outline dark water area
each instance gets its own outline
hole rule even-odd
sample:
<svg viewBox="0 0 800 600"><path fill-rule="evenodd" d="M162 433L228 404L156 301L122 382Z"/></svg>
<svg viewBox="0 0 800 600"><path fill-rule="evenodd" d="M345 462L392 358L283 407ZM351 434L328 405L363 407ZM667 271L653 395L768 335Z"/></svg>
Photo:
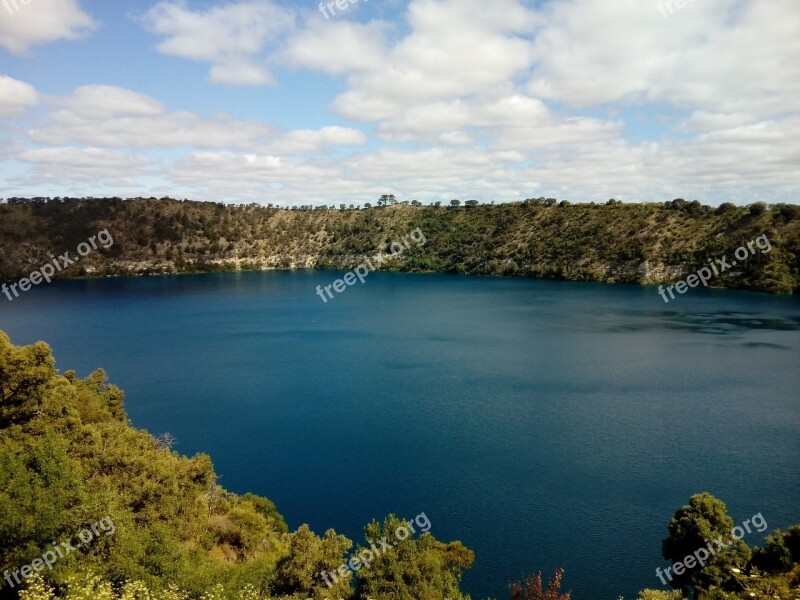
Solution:
<svg viewBox="0 0 800 600"><path fill-rule="evenodd" d="M314 288L332 283L341 272L301 271L60 282L36 288L12 303L0 298L0 325L18 345L45 339L54 349L60 370L75 369L82 376L101 366L126 393L126 407L134 426L156 433L171 432L183 454L210 453L223 486L237 493L251 491L272 498L293 529L306 522L319 534L330 528L362 542L364 524L393 512L409 519L424 511L438 540L460 540L477 554L462 586L475 599L507 597L507 583L541 569L546 579L557 567L565 567L564 585L576 600L634 598L639 589L661 587L654 570L667 564L659 552L670 516L695 493L708 491L725 501L736 524L761 512L771 531L800 521L800 299L698 288L666 305L652 287L451 276L375 273L324 304ZM766 535L754 533L744 538L752 546Z"/></svg>

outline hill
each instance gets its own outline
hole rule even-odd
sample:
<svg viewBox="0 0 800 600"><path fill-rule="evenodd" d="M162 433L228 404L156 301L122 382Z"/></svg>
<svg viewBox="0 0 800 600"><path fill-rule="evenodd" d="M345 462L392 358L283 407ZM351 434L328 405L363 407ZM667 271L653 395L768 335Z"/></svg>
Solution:
<svg viewBox="0 0 800 600"><path fill-rule="evenodd" d="M680 199L662 204L571 204L544 198L506 204L457 207L400 205L340 210L304 207L291 209L159 199L16 200L0 206L0 280L15 281L69 250L74 258L77 246L106 229L114 244L91 251L77 264L54 274L58 278L298 268L351 269L419 228L426 242L412 247L381 268L408 271L427 271L646 284L673 283L722 258L732 263L734 252L760 237L766 242L738 264L713 277L709 285L781 293L800 291L800 206L788 205L738 207L726 203L716 209Z"/></svg>

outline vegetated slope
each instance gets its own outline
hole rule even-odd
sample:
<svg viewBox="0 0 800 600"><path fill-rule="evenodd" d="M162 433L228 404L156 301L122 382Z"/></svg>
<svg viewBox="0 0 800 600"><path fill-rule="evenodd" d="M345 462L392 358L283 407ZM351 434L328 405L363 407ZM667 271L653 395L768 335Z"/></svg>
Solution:
<svg viewBox="0 0 800 600"><path fill-rule="evenodd" d="M0 598L15 598L27 582L21 568L65 541L76 544L79 532L108 517L114 526L89 543L55 560L52 570L40 569L50 585L63 586L76 576L75 588L89 590L68 598L111 598L97 586L137 581L156 591L175 584L196 598L219 587L217 598L343 599L354 600L371 596L420 600L463 599L458 589L461 572L472 564L474 554L457 541L446 545L419 531L376 559L369 570L360 571L357 586L344 577L329 590L320 573L334 571L350 558L351 541L329 529L321 538L304 526L291 533L271 501L251 494L235 495L219 487L209 456L182 457L171 449L169 436L156 438L129 425L122 406L122 391L106 382L102 370L80 380L72 370L59 374L49 347L42 342L19 348L0 330L0 571L10 576L0 580ZM398 521L391 515L381 524L373 521L365 528L370 540L393 539ZM131 593L128 600L150 598ZM390 588L399 595L383 593Z"/></svg>
<svg viewBox="0 0 800 600"><path fill-rule="evenodd" d="M407 250L382 267L389 270L452 272L647 284L676 282L708 264L709 259L731 257L736 249L765 234L773 249L756 254L713 280L712 285L784 293L800 290L800 206L789 205L737 207L727 203L716 209L681 200L660 204L557 204L540 200L468 208L397 206L357 210L283 209L159 199L100 199L79 201L0 205L0 278L10 280L25 276L57 254L70 251L102 229L108 229L115 242L111 248L98 250L58 276L69 277L289 268L352 268L417 228L426 236L425 245Z"/></svg>

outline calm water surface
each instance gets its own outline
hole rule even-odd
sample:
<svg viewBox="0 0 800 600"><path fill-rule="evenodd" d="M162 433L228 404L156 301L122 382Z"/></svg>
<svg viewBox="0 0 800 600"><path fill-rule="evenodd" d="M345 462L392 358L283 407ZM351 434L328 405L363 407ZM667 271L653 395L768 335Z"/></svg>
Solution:
<svg viewBox="0 0 800 600"><path fill-rule="evenodd" d="M82 376L101 366L126 393L127 410L136 427L176 435L181 453L210 452L224 487L236 492L252 491L273 498L293 529L306 521L320 535L329 527L361 541L363 524L392 512L411 517L425 511L439 540L461 540L478 555L463 584L475 599L507 597L507 582L532 572L566 567L565 584L577 600L631 598L643 587L659 587L654 568L665 565L659 550L670 516L696 492L709 491L726 501L737 523L761 511L772 529L800 522L800 300L726 291L693 290L666 306L653 288L439 275L374 274L325 305L313 291L341 274L307 271L61 282L35 289L16 301L0 303L0 325L18 345L42 339L52 344L62 370L76 369Z"/></svg>

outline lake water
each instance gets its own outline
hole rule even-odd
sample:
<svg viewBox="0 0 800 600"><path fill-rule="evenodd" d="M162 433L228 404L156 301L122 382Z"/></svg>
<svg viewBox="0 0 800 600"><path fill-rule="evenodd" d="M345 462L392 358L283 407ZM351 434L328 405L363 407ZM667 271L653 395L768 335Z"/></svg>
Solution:
<svg viewBox="0 0 800 600"><path fill-rule="evenodd" d="M475 599L507 597L507 581L542 569L546 578L559 566L565 567L564 589L573 589L575 600L633 598L640 588L660 586L654 568L666 566L659 549L670 517L694 492L709 491L724 500L737 523L761 511L771 530L800 522L800 302L797 298L695 289L666 306L652 287L433 275L375 274L324 304L313 290L342 274L307 271L61 282L37 288L12 303L0 297L0 325L18 345L42 339L52 344L61 370L76 369L82 376L101 366L126 393L126 407L135 427L176 435L181 453L209 452L225 487L236 492L252 491L272 498L293 529L307 521L319 535L329 527L361 541L363 524L394 512L410 518L425 511L439 540L460 540L478 554L462 585ZM752 545L764 537L756 533L744 539Z"/></svg>

